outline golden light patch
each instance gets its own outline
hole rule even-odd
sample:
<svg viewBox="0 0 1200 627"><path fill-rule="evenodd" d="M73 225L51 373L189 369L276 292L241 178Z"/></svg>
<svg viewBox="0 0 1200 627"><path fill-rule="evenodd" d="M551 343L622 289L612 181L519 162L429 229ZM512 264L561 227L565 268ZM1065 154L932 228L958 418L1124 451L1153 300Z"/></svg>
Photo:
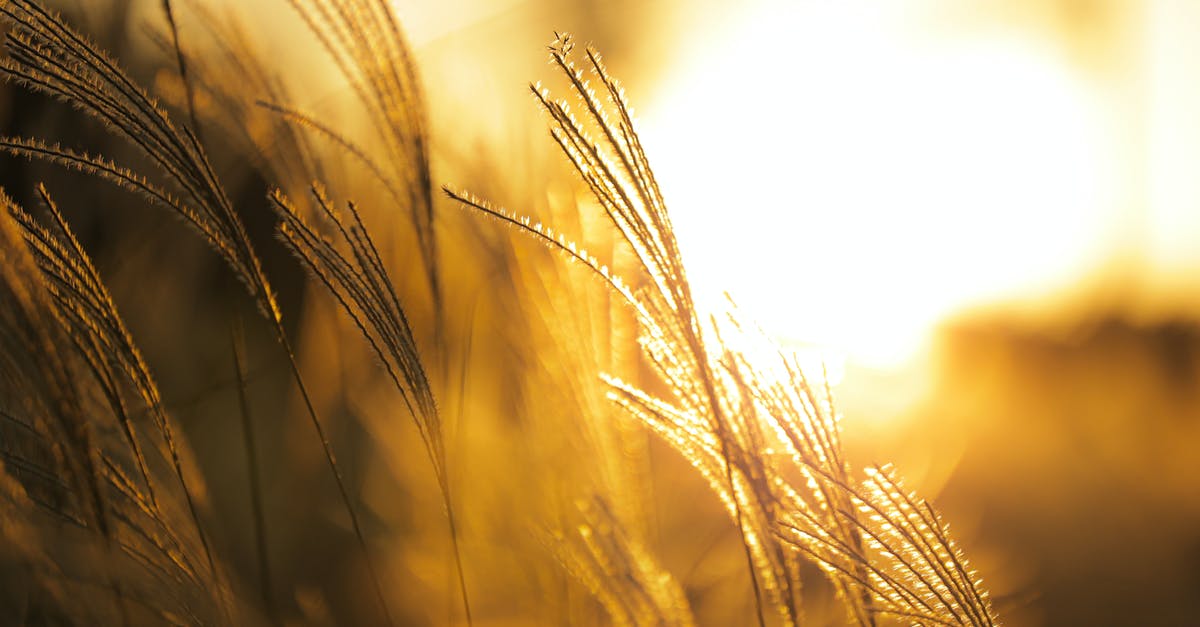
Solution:
<svg viewBox="0 0 1200 627"><path fill-rule="evenodd" d="M726 289L772 332L784 339L823 346L869 364L894 365L911 357L938 321L965 308L1003 298L1043 293L1078 279L1097 258L1112 211L1110 147L1096 95L1053 48L1011 32L962 39L938 27L936 13L864 12L859 5L794 4L762 6L696 51L665 86L643 120L648 149L657 166L695 285L711 299Z"/></svg>

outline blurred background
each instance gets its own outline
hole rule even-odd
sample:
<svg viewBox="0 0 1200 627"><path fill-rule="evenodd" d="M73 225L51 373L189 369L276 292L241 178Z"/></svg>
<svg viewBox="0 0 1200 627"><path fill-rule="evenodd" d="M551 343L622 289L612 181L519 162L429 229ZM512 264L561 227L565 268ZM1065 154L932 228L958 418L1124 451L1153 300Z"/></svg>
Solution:
<svg viewBox="0 0 1200 627"><path fill-rule="evenodd" d="M548 220L620 268L628 267L551 140L526 84L557 79L543 48L557 29L594 44L627 91L669 205L700 301L714 304L726 291L779 342L827 365L842 412L846 445L855 464L894 462L910 484L940 507L1009 625L1189 624L1200 612L1200 186L1200 7L1187 0L672 1L405 0L395 3L417 60L427 104L435 183L468 189L514 211ZM446 282L446 308L439 319L408 262L415 256L402 214L369 203L382 197L368 177L335 155L322 162L322 178L338 199L360 199L389 253L438 381L478 625L591 623L587 596L557 569L541 535L567 525L573 501L599 484L640 515L663 566L680 581L701 625L742 624L751 617L736 535L710 494L670 450L620 419L581 372L637 373L628 322L597 285L581 285L581 270L442 199L435 200ZM253 591L259 578L228 328L233 316L247 320L251 413L258 427L272 580L263 593L284 618L307 623L371 623L363 567L291 388L282 356L216 257L172 219L105 185L49 166L4 157L0 186L28 204L36 181L46 181L94 258L190 440L195 465L209 485L207 520L237 582ZM299 196L308 180L285 180L249 156L275 141L261 110L222 119L215 96L200 126L220 172L260 246L334 434L335 447L369 513L371 545L382 553L404 625L459 622L440 502L410 422L399 415L358 339L273 240L265 190L276 184ZM203 82L205 62L221 69L206 22L214 14L241 28L267 72L286 82L293 106L370 145L370 131L329 61L284 0L190 2L180 8L181 38ZM163 51L160 2L62 2L57 6L174 107L182 102L172 57ZM5 85L0 95L3 134L46 137L129 161L129 151L70 109ZM840 620L813 607L814 623Z"/></svg>

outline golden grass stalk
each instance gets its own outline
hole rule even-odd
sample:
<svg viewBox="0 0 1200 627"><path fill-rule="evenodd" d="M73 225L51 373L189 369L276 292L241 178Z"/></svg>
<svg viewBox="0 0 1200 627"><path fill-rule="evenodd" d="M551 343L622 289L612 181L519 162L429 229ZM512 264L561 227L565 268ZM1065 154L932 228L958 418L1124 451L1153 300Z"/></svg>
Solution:
<svg viewBox="0 0 1200 627"><path fill-rule="evenodd" d="M573 114L569 103L534 85L533 92L551 119L551 134L620 234L636 254L650 288L635 291L609 273L607 267L551 229L490 206L465 193L445 191L452 199L531 235L588 267L633 308L642 331L639 340L643 354L669 389L672 398L661 398L609 375L602 375L612 401L672 446L699 472L723 503L741 535L755 595L758 622L765 625L764 607L769 605L784 624L799 624L801 616L797 559L804 557L826 570L854 623L872 625L885 616L924 624L995 625L996 618L979 583L930 505L903 491L890 470L868 469L866 481L857 483L841 451L839 424L827 385L818 392L795 360L741 323L735 311L707 318L695 305L663 198L638 138L624 93L592 49L585 50L586 70L575 66L571 36L558 34L549 48L552 63L565 75L582 114ZM588 80L600 84L598 96Z"/></svg>
<svg viewBox="0 0 1200 627"><path fill-rule="evenodd" d="M447 516L460 592L467 621L471 623L471 611L459 545L459 536L452 499L441 422L433 393L414 334L377 248L369 234L354 203L347 203L347 216L336 210L321 188L315 185L311 189L320 217L334 227L338 240L349 248L349 254L343 254L333 240L325 238L305 221L295 207L279 190L274 191L270 198L280 218L279 233L284 242L310 272L335 298L366 340L400 394L407 411L413 418L434 472Z"/></svg>
<svg viewBox="0 0 1200 627"><path fill-rule="evenodd" d="M52 231L41 226L34 218L12 203L8 204L9 214L17 224L39 267L45 288L54 301L58 315L72 341L98 382L120 425L136 461L146 492L146 505L157 516L161 516L152 480L122 392L124 383L132 384L136 395L149 411L171 461L211 575L217 577L215 562L199 517L196 504L183 470L175 434L149 370L119 315L98 273L45 188L39 184L38 192L54 227Z"/></svg>
<svg viewBox="0 0 1200 627"><path fill-rule="evenodd" d="M643 331L642 341L655 367L682 397L696 402L697 416L719 435L729 433L728 419L718 398L701 328L665 204L637 136L620 86L609 76L596 51L585 51L591 69L613 106L612 115L585 81L584 71L576 67L571 57L575 47L570 35L563 34L549 46L551 60L567 76L589 123L597 129L601 140L594 141L588 129L572 115L568 102L552 100L547 92L534 85L530 88L552 119L551 134L583 178L617 230L636 253L642 269L655 288L635 295L624 288L617 291L633 304ZM768 528L754 529L759 519L745 514L742 500L729 501L742 538L760 625L765 625L762 588L768 589L779 612L790 622L795 621L795 608L788 583L785 565L771 560L771 552L764 552L762 538L772 538ZM736 493L733 468L727 465L723 474L730 493ZM586 255L573 255L607 277L608 273ZM482 210L483 204L446 190L451 197ZM717 437L722 457L727 458L726 437ZM559 241L560 247L574 253L574 245ZM483 209L492 216L504 214L495 210ZM526 226L525 221L509 220L513 225ZM556 240L534 229L542 239Z"/></svg>
<svg viewBox="0 0 1200 627"><path fill-rule="evenodd" d="M604 498L595 497L579 504L582 521L570 531L555 538L551 550L556 554L567 571L586 586L591 593L604 607L614 625L623 626L693 627L695 622L683 591L673 577L658 565L647 548L628 534Z"/></svg>
<svg viewBox="0 0 1200 627"><path fill-rule="evenodd" d="M115 597L115 612L126 624L147 613L161 621L172 615L192 625L217 620L216 611L230 621L224 580L216 565L199 519L191 482L185 478L173 429L159 399L157 388L93 267L43 187L38 189L54 227L48 230L8 198L0 196L5 271L23 273L2 278L7 314L0 319L0 337L5 338L5 385L0 387L5 423L19 428L20 435L0 437L0 455L21 486L22 495L9 494L5 516L23 515L37 521L36 510L53 516L36 527L43 554L28 554L39 573L36 585L81 594L77 600L61 599L62 608L104 614L103 601L97 607L87 579L101 573ZM180 498L150 465L129 396L137 399L150 414L180 489ZM19 502L26 498L35 506L24 512ZM54 547L75 547L60 555ZM205 560L206 570L197 569L196 561Z"/></svg>
<svg viewBox="0 0 1200 627"><path fill-rule="evenodd" d="M428 141L423 97L418 80L416 66L393 5L385 0L288 0L331 57L366 111L385 150L388 177L380 177L394 197L403 190L403 201L398 201L398 209L407 209L416 233L436 320L440 318L442 306L442 290L438 276L437 241L434 225L432 181L430 175ZM355 144L313 122L313 117L292 111L280 111L305 126L333 138L340 147L349 148ZM352 152L362 155L366 152L353 147ZM282 103L270 103L278 111Z"/></svg>
<svg viewBox="0 0 1200 627"><path fill-rule="evenodd" d="M273 587L272 580L265 517L263 510L263 495L260 476L261 471L255 434L248 396L246 367L244 362L245 344L244 332L240 316L235 315L231 333L231 345L237 382L238 400L242 431L242 438L246 454L249 487L259 574L259 583L266 613L273 622L279 622L272 591Z"/></svg>
<svg viewBox="0 0 1200 627"><path fill-rule="evenodd" d="M0 3L0 13L13 25L5 42L10 57L0 60L0 71L11 81L62 100L104 123L110 130L135 145L182 194L179 201L138 176L103 159L63 150L36 140L4 139L0 147L20 156L41 158L78 168L129 189L135 189L159 205L172 210L203 235L204 240L218 252L249 291L260 311L271 324L288 357L289 365L366 561L372 562L359 517L314 406L284 328L276 299L240 218L213 171L204 149L191 129L177 127L164 110L111 59L49 11L31 0L6 0ZM374 566L369 567L378 601L389 625L392 620Z"/></svg>
<svg viewBox="0 0 1200 627"><path fill-rule="evenodd" d="M253 33L234 16L219 13L202 2L190 2L185 5L196 18L191 21L201 27L197 45L205 45L206 54L189 57L186 66L189 79L186 83L181 78L176 89L167 89L167 97L179 107L196 111L196 117L223 131L224 135L242 144L239 151L270 179L287 188L302 187L315 178L323 178L320 162L303 133L285 119L258 106L258 102L284 103L292 101L292 93L276 71L265 63ZM183 55L176 52L175 37L152 30L150 36L164 55Z"/></svg>

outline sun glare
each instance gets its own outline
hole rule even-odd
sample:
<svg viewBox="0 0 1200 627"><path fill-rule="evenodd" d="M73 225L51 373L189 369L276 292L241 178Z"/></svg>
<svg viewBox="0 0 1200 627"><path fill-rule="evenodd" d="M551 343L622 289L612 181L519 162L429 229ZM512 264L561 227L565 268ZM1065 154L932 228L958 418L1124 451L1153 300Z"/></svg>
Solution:
<svg viewBox="0 0 1200 627"><path fill-rule="evenodd" d="M821 347L864 365L897 366L919 351L937 322L965 308L1001 299L1030 297L1078 279L1094 260L1111 201L1100 116L1087 84L1051 49L1011 31L961 36L913 14L855 11L856 3L810 3L759 6L691 51L641 118L646 142L672 211L693 283L703 298L716 298L725 290L785 343Z"/></svg>

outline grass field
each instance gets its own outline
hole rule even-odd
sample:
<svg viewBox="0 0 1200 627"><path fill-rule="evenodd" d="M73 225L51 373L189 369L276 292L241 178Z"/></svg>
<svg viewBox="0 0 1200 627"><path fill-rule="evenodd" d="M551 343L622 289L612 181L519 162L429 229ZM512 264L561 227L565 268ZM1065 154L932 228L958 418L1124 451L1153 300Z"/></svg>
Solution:
<svg viewBox="0 0 1200 627"><path fill-rule="evenodd" d="M932 365L912 380L784 343L732 299L712 299L710 270L689 273L697 239L683 241L670 198L703 199L709 180L697 175L691 192L672 192L654 174L662 136L644 144L634 107L641 96L618 81L640 50L612 18L598 19L587 4L545 9L568 24L594 24L615 55L564 32L536 33L507 62L530 71L524 115L488 98L490 77L452 52L478 28L509 28L522 10L502 7L453 33L424 25L419 45L409 43L403 10L384 0L290 0L243 7L193 0L77 4L0 0L5 29L0 244L0 609L4 624L932 625L1177 623L1194 615L1195 545L1195 327L1188 319L1130 324L1120 311L1091 308L1057 328L1039 318L997 313L954 318L939 327ZM756 281L823 315L801 319L866 321L862 335L881 345L871 314L842 311L812 267L783 267ZM737 238L755 229L751 218L730 207L728 242L708 233L707 258L742 257ZM753 160L709 143L711 160ZM738 119L713 119L713 137ZM764 233L763 247L787 241Z"/></svg>

